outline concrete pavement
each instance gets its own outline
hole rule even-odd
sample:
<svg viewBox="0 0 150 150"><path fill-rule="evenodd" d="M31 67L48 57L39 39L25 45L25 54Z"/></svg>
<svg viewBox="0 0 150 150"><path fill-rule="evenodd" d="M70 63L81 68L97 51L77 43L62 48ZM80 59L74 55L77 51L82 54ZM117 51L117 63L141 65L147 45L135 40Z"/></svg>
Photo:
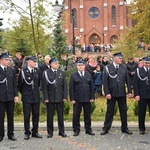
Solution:
<svg viewBox="0 0 150 150"><path fill-rule="evenodd" d="M92 136L85 134L84 129L84 124L85 123L81 122L81 131L79 135L80 136L75 137L73 136L72 127L71 128L72 124L71 122L65 122L66 133L68 136L67 138L63 138L59 136L58 135L57 126L57 122L54 123L55 127L55 131L53 137L49 139L47 137L46 126L46 122L40 123L39 126L39 133L44 136L43 137L42 139L30 138L28 141L24 140L24 131L23 124L22 122L18 123L15 123L15 132L14 132L17 139L18 140L14 142L12 141L7 139L7 132L2 142L0 142L0 150L119 150L150 150L150 123L146 121L147 130L148 130L145 135L140 135L138 131L138 123L136 122L128 122L129 126L129 129L133 131L133 135L128 135L121 132L120 131L120 121L114 121L111 129L108 134L102 136L101 137L100 132L103 126L103 122L99 121L97 122L93 121L92 124L93 132L97 133L96 134L95 136Z"/></svg>

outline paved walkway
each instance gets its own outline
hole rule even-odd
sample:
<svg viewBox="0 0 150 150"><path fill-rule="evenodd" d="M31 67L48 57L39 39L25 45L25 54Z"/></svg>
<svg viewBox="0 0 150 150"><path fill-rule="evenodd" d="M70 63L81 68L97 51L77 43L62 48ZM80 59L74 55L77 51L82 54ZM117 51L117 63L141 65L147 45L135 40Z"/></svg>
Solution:
<svg viewBox="0 0 150 150"><path fill-rule="evenodd" d="M63 138L59 136L58 135L57 126L57 122L55 122L55 130L53 138L48 139L47 137L46 126L46 122L40 123L39 132L43 137L42 139L30 138L28 141L24 140L24 132L23 123L15 123L15 136L17 137L17 141L14 142L10 140L9 141L6 135L1 143L0 141L0 150L150 150L150 123L148 122L146 123L147 129L148 130L145 135L139 135L137 122L128 122L129 126L129 129L133 131L133 135L128 135L121 132L120 131L120 121L114 121L111 129L108 134L102 136L101 137L100 132L103 125L103 122L92 122L92 126L93 130L96 134L95 136L92 136L85 134L84 129L84 125L82 121L81 124L81 131L79 136L75 137L74 138L71 126L71 122L65 122L66 132L68 136L67 138Z"/></svg>
<svg viewBox="0 0 150 150"><path fill-rule="evenodd" d="M138 132L134 132L134 134L132 135L128 135L124 134L119 131L115 130L117 131L110 131L107 135L103 136L100 135L97 131L95 136L86 135L83 131L82 131L78 137L76 137L72 136L72 132L68 131L66 132L68 136L67 138L63 138L57 135L57 131L54 132L54 134L53 138L49 139L48 140L46 131L40 131L39 133L43 135L43 139L30 138L28 141L24 140L24 136L22 131L16 131L15 134L16 138L17 136L17 141L13 142L7 139L6 135L4 139L0 144L0 150L150 150L150 133L148 133L142 136Z"/></svg>

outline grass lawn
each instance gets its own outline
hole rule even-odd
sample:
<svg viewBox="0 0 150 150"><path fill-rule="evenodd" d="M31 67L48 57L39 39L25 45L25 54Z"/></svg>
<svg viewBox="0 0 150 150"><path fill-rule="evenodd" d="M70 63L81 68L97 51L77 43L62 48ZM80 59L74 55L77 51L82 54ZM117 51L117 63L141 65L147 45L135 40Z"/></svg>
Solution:
<svg viewBox="0 0 150 150"><path fill-rule="evenodd" d="M106 109L106 101L105 97L101 96L101 97L95 100L96 108L93 113L91 117L92 117L92 121L104 121L105 117ZM137 105L137 102L133 99L129 99L127 100L128 112L127 110L128 117L128 121L137 121L138 119L138 118L135 114L134 116L134 112L135 102ZM70 108L69 114L64 116L64 120L67 121L72 121L72 105ZM19 116L18 114L20 113L16 114L15 115L15 121L23 121L23 117L22 112ZM40 121L42 122L46 121L46 113L41 115L40 116ZM114 120L120 120L119 110L117 110L117 112L115 116L114 115ZM150 120L148 111L147 110L146 119L146 120ZM81 118L79 119L83 120L83 114L81 114ZM57 120L57 115L55 115L54 119ZM41 106L45 109L44 107L46 106ZM41 105L43 105L42 103ZM21 109L20 111L22 111Z"/></svg>

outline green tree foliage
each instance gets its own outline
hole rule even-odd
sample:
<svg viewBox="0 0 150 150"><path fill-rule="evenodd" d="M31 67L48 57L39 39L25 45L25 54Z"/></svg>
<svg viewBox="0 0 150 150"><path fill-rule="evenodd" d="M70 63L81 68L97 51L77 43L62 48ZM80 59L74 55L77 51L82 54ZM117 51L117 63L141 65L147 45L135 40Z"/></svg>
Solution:
<svg viewBox="0 0 150 150"><path fill-rule="evenodd" d="M62 23L61 20L57 20L55 26L54 25L53 35L54 37L53 38L52 47L51 56L53 56L57 57L60 62L62 61L61 56L66 53L66 36L64 36L62 27Z"/></svg>
<svg viewBox="0 0 150 150"><path fill-rule="evenodd" d="M12 24L11 22L12 29L8 31L3 33L3 38L2 45L5 49L9 49L13 53L15 53L17 46L18 48L18 43L20 43L20 41L23 41L27 48L26 52L30 51L30 54L34 54L38 52L45 53L46 55L47 51L47 48L51 46L51 32L52 26L51 22L53 13L48 11L47 12L47 7L51 5L51 3L47 0L21 0L23 1L25 5L23 6L18 6L15 2L14 0L4 0L3 3L4 5L0 8L4 10L10 11L10 13L15 12L17 12L20 17L19 21L15 20Z"/></svg>
<svg viewBox="0 0 150 150"><path fill-rule="evenodd" d="M150 27L149 29L150 25L150 1L148 0L135 0L133 1L135 2L131 3L130 8L130 12L129 17L135 22L135 26L131 29L129 30L128 37L133 40L143 40L147 45L150 41Z"/></svg>

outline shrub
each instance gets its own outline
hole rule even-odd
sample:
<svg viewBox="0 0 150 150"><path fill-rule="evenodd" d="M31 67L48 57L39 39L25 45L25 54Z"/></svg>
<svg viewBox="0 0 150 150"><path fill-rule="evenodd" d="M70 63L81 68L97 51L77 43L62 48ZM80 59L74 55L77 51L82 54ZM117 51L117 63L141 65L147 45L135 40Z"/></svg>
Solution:
<svg viewBox="0 0 150 150"><path fill-rule="evenodd" d="M64 104L64 115L68 115L70 110L70 101L67 100Z"/></svg>
<svg viewBox="0 0 150 150"><path fill-rule="evenodd" d="M136 116L138 116L138 110L139 112L138 106L138 102L136 100L134 103L134 109L133 109L135 117Z"/></svg>
<svg viewBox="0 0 150 150"><path fill-rule="evenodd" d="M19 115L23 114L23 112L22 103L20 102L18 103L16 103L15 106L15 115Z"/></svg>
<svg viewBox="0 0 150 150"><path fill-rule="evenodd" d="M96 106L95 102L92 102L91 105L91 115L93 113L96 107Z"/></svg>

